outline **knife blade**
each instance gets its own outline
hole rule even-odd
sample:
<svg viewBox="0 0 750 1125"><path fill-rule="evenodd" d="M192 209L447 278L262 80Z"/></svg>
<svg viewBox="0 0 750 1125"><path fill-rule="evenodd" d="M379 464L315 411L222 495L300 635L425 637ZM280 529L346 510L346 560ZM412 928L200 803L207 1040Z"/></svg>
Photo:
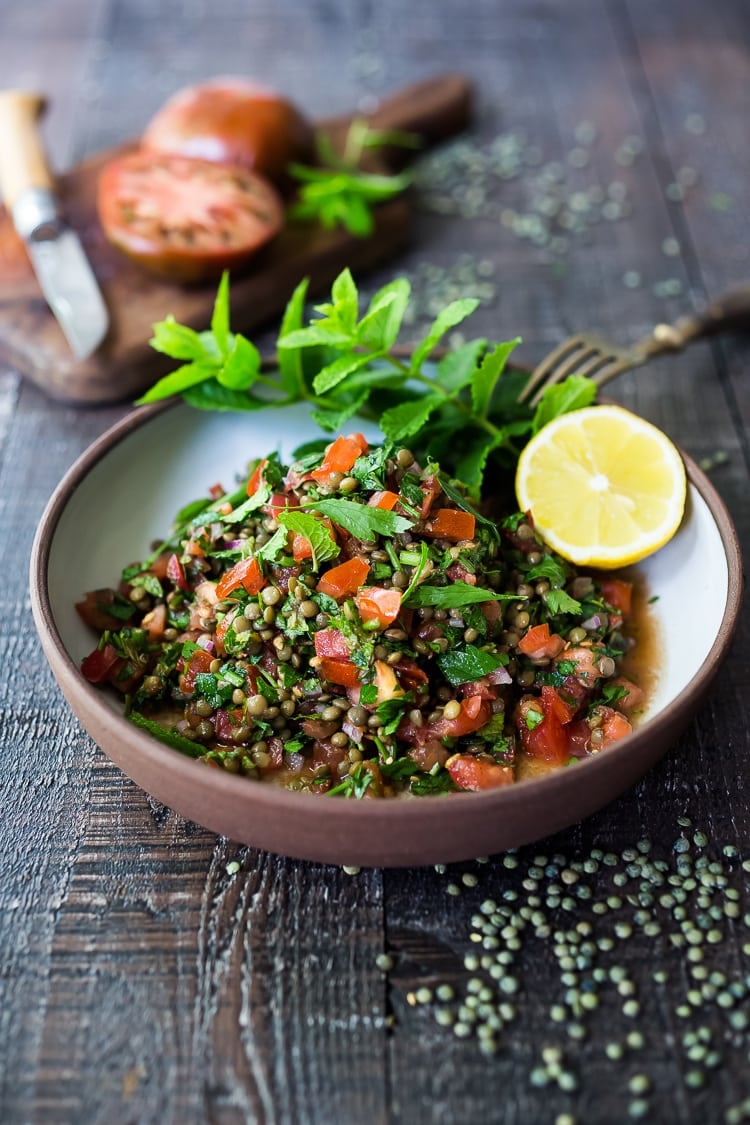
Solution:
<svg viewBox="0 0 750 1125"><path fill-rule="evenodd" d="M96 350L106 335L109 325L109 315L99 287L78 235L66 225L60 212L38 130L38 120L45 106L45 100L36 94L12 90L0 92L0 192L18 233L24 242L42 292L76 357L83 360Z"/></svg>

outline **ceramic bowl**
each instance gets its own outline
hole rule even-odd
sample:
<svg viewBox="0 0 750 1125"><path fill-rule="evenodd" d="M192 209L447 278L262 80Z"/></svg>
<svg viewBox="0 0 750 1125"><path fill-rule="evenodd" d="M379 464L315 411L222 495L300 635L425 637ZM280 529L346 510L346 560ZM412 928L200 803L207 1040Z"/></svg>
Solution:
<svg viewBox="0 0 750 1125"><path fill-rule="evenodd" d="M294 857L344 864L402 866L469 859L535 840L574 823L604 806L633 784L674 744L702 701L727 651L739 610L742 571L739 544L727 510L705 475L686 457L690 493L683 525L670 543L638 566L652 595L661 656L646 716L632 735L573 769L564 769L499 790L442 797L363 801L317 797L243 779L206 767L157 742L123 718L121 700L89 684L79 672L80 661L93 647L93 636L76 614L74 603L87 590L115 584L123 565L148 554L150 542L164 537L177 510L219 480L229 488L250 459L276 446L285 457L302 441L318 435L304 408L269 409L257 415L208 414L172 404L136 410L107 432L71 468L49 502L35 540L31 564L32 607L43 648L62 691L85 728L111 760L148 793L195 822L235 840Z"/></svg>

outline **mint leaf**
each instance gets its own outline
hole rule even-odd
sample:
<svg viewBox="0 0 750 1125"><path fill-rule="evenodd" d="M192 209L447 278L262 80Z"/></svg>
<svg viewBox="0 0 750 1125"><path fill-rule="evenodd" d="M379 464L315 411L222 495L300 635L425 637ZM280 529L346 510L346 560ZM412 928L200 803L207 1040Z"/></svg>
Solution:
<svg viewBox="0 0 750 1125"><path fill-rule="evenodd" d="M312 412L311 417L322 429L328 432L334 432L341 429L345 422L360 410L369 396L366 389L338 409L335 409L335 400L331 402L332 409L328 410L321 409Z"/></svg>
<svg viewBox="0 0 750 1125"><path fill-rule="evenodd" d="M478 299L470 298L463 298L451 303L439 313L425 338L416 349L412 355L411 366L412 371L418 371L421 367L423 362L446 333L473 313L480 303Z"/></svg>
<svg viewBox="0 0 750 1125"><path fill-rule="evenodd" d="M508 357L520 342L522 338L518 337L510 341L497 344L494 349L485 356L472 382L472 401L475 412L481 417L486 417L495 386L506 365Z"/></svg>
<svg viewBox="0 0 750 1125"><path fill-rule="evenodd" d="M359 370L367 365L372 358L369 354L350 354L341 356L326 366L316 375L313 384L316 394L322 394L330 390L341 382L349 375Z"/></svg>
<svg viewBox="0 0 750 1125"><path fill-rule="evenodd" d="M367 506L351 500L331 498L316 502L311 507L325 515L342 528L359 539L367 541L374 539L377 535L392 536L397 533L405 531L412 527L412 521L394 512Z"/></svg>
<svg viewBox="0 0 750 1125"><path fill-rule="evenodd" d="M268 402L252 397L245 392L223 386L212 378L198 385L194 386L182 393L183 399L190 405L199 409L220 411L249 412L262 409L268 406Z"/></svg>
<svg viewBox="0 0 750 1125"><path fill-rule="evenodd" d="M472 645L467 645L463 648L452 650L438 657L436 662L444 676L450 683L457 685L477 680L508 663L508 656L504 653L493 654L480 649Z"/></svg>
<svg viewBox="0 0 750 1125"><path fill-rule="evenodd" d="M304 308L309 281L306 277L297 285L284 311L277 343L277 357L281 386L290 399L302 396L305 387L302 357L299 350L283 345L282 341L294 331L302 328Z"/></svg>
<svg viewBox="0 0 750 1125"><path fill-rule="evenodd" d="M232 524L241 522L250 514L269 502L271 491L269 486L264 483L257 488L254 494L226 515L221 515L218 517L223 523Z"/></svg>
<svg viewBox="0 0 750 1125"><path fill-rule="evenodd" d="M225 356L229 350L230 338L229 313L229 273L226 269L222 274L215 301L211 321L211 332L221 355Z"/></svg>
<svg viewBox="0 0 750 1125"><path fill-rule="evenodd" d="M320 563L336 558L340 554L340 549L333 539L330 531L321 521L311 514L288 508L276 513L277 522L288 529L301 535L310 543L313 553L313 568L318 569Z"/></svg>
<svg viewBox="0 0 750 1125"><path fill-rule="evenodd" d="M324 323L315 322L306 327L291 331L277 342L279 350L299 349L315 346L329 346L338 347L349 346L351 342L350 337L344 333L332 327L326 327Z"/></svg>
<svg viewBox="0 0 750 1125"><path fill-rule="evenodd" d="M415 400L404 402L383 412L380 421L381 430L388 439L394 442L399 442L416 433L421 429L432 414L446 402L444 396L439 394L429 394L421 398Z"/></svg>
<svg viewBox="0 0 750 1125"><path fill-rule="evenodd" d="M211 358L211 352L207 350L200 334L191 328L177 323L171 314L164 320L153 325L154 334L149 343L153 349L174 359L195 360L205 360Z"/></svg>
<svg viewBox="0 0 750 1125"><path fill-rule="evenodd" d="M488 458L491 452L503 442L504 435L495 436L491 435L483 435L474 442L468 451L458 463L456 470L457 477L478 497L481 487Z"/></svg>
<svg viewBox="0 0 750 1125"><path fill-rule="evenodd" d="M255 557L263 561L274 562L287 551L288 529L282 525L267 542L255 550Z"/></svg>
<svg viewBox="0 0 750 1125"><path fill-rule="evenodd" d="M497 594L487 589L477 587L461 581L457 581L448 586L441 587L424 584L419 586L409 593L408 598L404 598L402 603L414 608L429 606L440 608L454 608L475 603L499 600L518 600L518 596L511 594Z"/></svg>
<svg viewBox="0 0 750 1125"><path fill-rule="evenodd" d="M384 352L391 348L397 339L410 296L411 286L407 279L401 278L393 281L379 290L373 297L366 313L357 327L357 341L376 352Z"/></svg>
<svg viewBox="0 0 750 1125"><path fill-rule="evenodd" d="M198 384L212 378L216 370L216 365L213 361L206 360L198 362L185 364L161 379L142 396L136 400L136 406L162 400L184 392Z"/></svg>
<svg viewBox="0 0 750 1125"><path fill-rule="evenodd" d="M358 291L350 270L346 267L336 278L333 283L331 293L334 309L332 310L338 323L345 332L352 334L356 325L358 317Z"/></svg>
<svg viewBox="0 0 750 1125"><path fill-rule="evenodd" d="M597 385L587 377L573 374L561 383L547 387L537 407L533 421L533 434L537 432L546 424L558 416L590 405L596 397Z"/></svg>
<svg viewBox="0 0 750 1125"><path fill-rule="evenodd" d="M234 390L247 390L255 381L260 370L261 358L257 348L248 340L238 333L234 338L232 346L222 367L217 371L216 378L221 385Z"/></svg>
<svg viewBox="0 0 750 1125"><path fill-rule="evenodd" d="M441 359L437 366L437 380L445 390L456 392L471 383L475 376L479 362L479 358L487 345L487 341L481 338L469 342L450 352Z"/></svg>

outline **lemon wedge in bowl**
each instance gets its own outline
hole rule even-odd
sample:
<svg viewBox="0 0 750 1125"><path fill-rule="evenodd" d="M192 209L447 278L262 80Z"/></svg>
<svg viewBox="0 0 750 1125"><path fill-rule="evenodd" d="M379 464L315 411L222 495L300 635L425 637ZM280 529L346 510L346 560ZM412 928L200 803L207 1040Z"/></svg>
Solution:
<svg viewBox="0 0 750 1125"><path fill-rule="evenodd" d="M639 561L668 542L681 524L686 498L686 475L682 458L671 440L660 429L617 405L597 405L561 415L543 427L526 445L519 459L516 477L516 494L520 509L531 513L536 530L555 551L575 564L614 569Z"/></svg>

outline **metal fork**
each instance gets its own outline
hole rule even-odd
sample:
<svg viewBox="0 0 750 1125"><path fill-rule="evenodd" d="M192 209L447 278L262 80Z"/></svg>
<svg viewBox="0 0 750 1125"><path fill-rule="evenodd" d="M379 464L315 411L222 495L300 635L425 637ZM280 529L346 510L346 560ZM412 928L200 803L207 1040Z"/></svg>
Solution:
<svg viewBox="0 0 750 1125"><path fill-rule="evenodd" d="M533 407L538 403L546 388L562 381L571 374L588 376L601 387L625 371L640 366L652 357L663 353L680 351L695 340L729 329L750 328L750 283L743 283L713 300L703 310L682 317L673 324L657 323L652 332L628 348L614 346L588 334L577 334L566 339L533 370L517 398L518 403L527 402Z"/></svg>

